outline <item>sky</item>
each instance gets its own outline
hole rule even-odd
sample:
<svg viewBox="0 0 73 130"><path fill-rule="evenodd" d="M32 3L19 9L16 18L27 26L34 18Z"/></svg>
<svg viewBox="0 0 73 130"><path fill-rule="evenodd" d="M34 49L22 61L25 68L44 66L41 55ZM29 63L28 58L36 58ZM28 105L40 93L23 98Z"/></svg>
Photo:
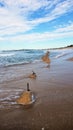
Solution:
<svg viewBox="0 0 73 130"><path fill-rule="evenodd" d="M55 48L62 47L73 44L73 0L0 0L0 50L9 50L16 49L14 50L21 49L40 49Z"/></svg>

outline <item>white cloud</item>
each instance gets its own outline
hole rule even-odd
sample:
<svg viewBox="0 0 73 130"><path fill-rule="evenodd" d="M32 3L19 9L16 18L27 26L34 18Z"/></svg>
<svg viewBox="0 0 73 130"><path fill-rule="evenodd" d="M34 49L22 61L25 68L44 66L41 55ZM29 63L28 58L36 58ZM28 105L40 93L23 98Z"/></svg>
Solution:
<svg viewBox="0 0 73 130"><path fill-rule="evenodd" d="M57 18L61 16L61 15L65 15L64 14L69 12L69 11L73 10L73 1L69 0L66 0L66 1L58 3L56 3L55 8L52 8L54 9L49 12L51 13L47 13L45 17L41 18L37 18L36 20L31 21L31 23L36 24L38 24L48 22ZM59 1L54 1L57 2ZM53 3L52 6L54 5Z"/></svg>
<svg viewBox="0 0 73 130"><path fill-rule="evenodd" d="M57 4L55 8L52 12L51 15L58 16L68 12L72 9L73 5L73 1L71 0L67 0L65 1L64 1L60 3Z"/></svg>
<svg viewBox="0 0 73 130"><path fill-rule="evenodd" d="M61 27L56 30L57 33L61 33L68 32L66 33L73 32L73 23L69 23L71 24L64 26L66 27Z"/></svg>
<svg viewBox="0 0 73 130"><path fill-rule="evenodd" d="M55 39L59 40L59 38L64 38L73 37L73 23L72 23L67 26L63 28L62 27L58 29L54 30L56 31L50 32L38 33L26 34L17 36L9 37L8 36L8 40L11 40L13 42L21 41L22 43L24 40L24 43L34 43L38 42L47 41ZM7 38L4 39L7 40Z"/></svg>
<svg viewBox="0 0 73 130"><path fill-rule="evenodd" d="M69 12L72 8L73 10L73 2L72 0L68 0L61 2L60 0L2 0L1 2L3 1L4 3L4 7L0 8L0 35L1 37L7 35L15 35L20 33L24 33L30 30L31 30L41 23L48 22L55 19L59 17L65 13ZM48 32L48 34L44 34L46 33L39 35L37 32L37 35L35 36L35 34L27 35L23 35L23 40L28 38L28 35L31 40L36 39L37 39L36 37L37 36L39 40L40 39L42 39L44 37L52 37L55 35ZM43 8L43 11L47 11L46 12L45 16L31 20L30 22L29 18L29 13L31 17L32 12L33 13L34 13L40 9ZM57 34L60 30L62 33L63 29L64 31L67 29L69 28L64 28L61 29L61 28L57 30L56 31ZM73 26L69 27L71 26L68 27L70 28L73 27ZM22 37L21 35L17 37ZM26 38L24 38L24 36L26 36ZM46 35L50 34L49 35L49 36ZM50 8L50 13L49 11ZM33 37L35 38L32 38Z"/></svg>

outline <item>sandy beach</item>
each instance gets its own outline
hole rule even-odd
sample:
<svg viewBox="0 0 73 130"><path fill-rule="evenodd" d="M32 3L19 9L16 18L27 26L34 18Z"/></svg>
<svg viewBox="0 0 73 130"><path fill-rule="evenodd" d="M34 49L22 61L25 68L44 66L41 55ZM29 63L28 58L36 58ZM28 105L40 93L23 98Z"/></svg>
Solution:
<svg viewBox="0 0 73 130"><path fill-rule="evenodd" d="M73 57L60 57L60 58L52 60L51 59L51 63L47 66L47 64L41 61L39 63L35 63L23 65L14 66L6 68L6 72L10 70L16 71L18 76L15 79L15 77L11 80L0 83L0 88L1 92L0 95L0 99L7 95L8 94L15 94L16 98L12 98L12 100L10 100L9 104L5 102L5 103L0 100L0 104L1 102L2 104L0 108L0 130L73 130L73 61L66 60ZM23 107L25 106L20 105L15 102L17 99L26 89L27 82L29 83L30 89L31 90L35 93L36 97L36 101L33 105L28 108ZM32 69L37 75L36 79L27 78L27 77L32 71ZM2 94L3 91L1 90L5 90L6 93ZM8 90L12 90L10 91L8 93Z"/></svg>

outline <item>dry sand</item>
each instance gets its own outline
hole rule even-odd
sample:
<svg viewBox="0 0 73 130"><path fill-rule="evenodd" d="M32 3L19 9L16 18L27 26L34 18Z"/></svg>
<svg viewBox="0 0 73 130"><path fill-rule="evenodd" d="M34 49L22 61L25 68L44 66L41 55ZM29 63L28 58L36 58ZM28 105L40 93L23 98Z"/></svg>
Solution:
<svg viewBox="0 0 73 130"><path fill-rule="evenodd" d="M7 88L5 87L18 88L24 88L25 91L26 87L26 85L28 81L30 85L30 89L34 92L35 92L36 97L36 101L33 105L28 108L25 108L25 107L21 105L16 105L19 107L12 106L14 107L7 108L7 107L0 110L0 130L44 130L73 130L73 62L68 61L60 62L60 61L55 63L53 62L52 61L49 67L46 67L46 64L41 62L36 64L32 64L24 66L27 71L29 71L28 69L29 67L35 71L37 75L37 77L36 79L24 78L24 76L13 80L8 82L2 83L1 86ZM24 74L27 75L27 74L28 73Z"/></svg>

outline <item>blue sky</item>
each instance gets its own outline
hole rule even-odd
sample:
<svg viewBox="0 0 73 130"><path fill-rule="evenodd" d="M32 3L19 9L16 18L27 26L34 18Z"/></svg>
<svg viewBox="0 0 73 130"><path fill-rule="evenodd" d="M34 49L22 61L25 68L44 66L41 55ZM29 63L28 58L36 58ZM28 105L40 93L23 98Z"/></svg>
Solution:
<svg viewBox="0 0 73 130"><path fill-rule="evenodd" d="M0 50L23 49L40 49L51 48L67 46L68 45L73 44L73 0L0 0Z"/></svg>

